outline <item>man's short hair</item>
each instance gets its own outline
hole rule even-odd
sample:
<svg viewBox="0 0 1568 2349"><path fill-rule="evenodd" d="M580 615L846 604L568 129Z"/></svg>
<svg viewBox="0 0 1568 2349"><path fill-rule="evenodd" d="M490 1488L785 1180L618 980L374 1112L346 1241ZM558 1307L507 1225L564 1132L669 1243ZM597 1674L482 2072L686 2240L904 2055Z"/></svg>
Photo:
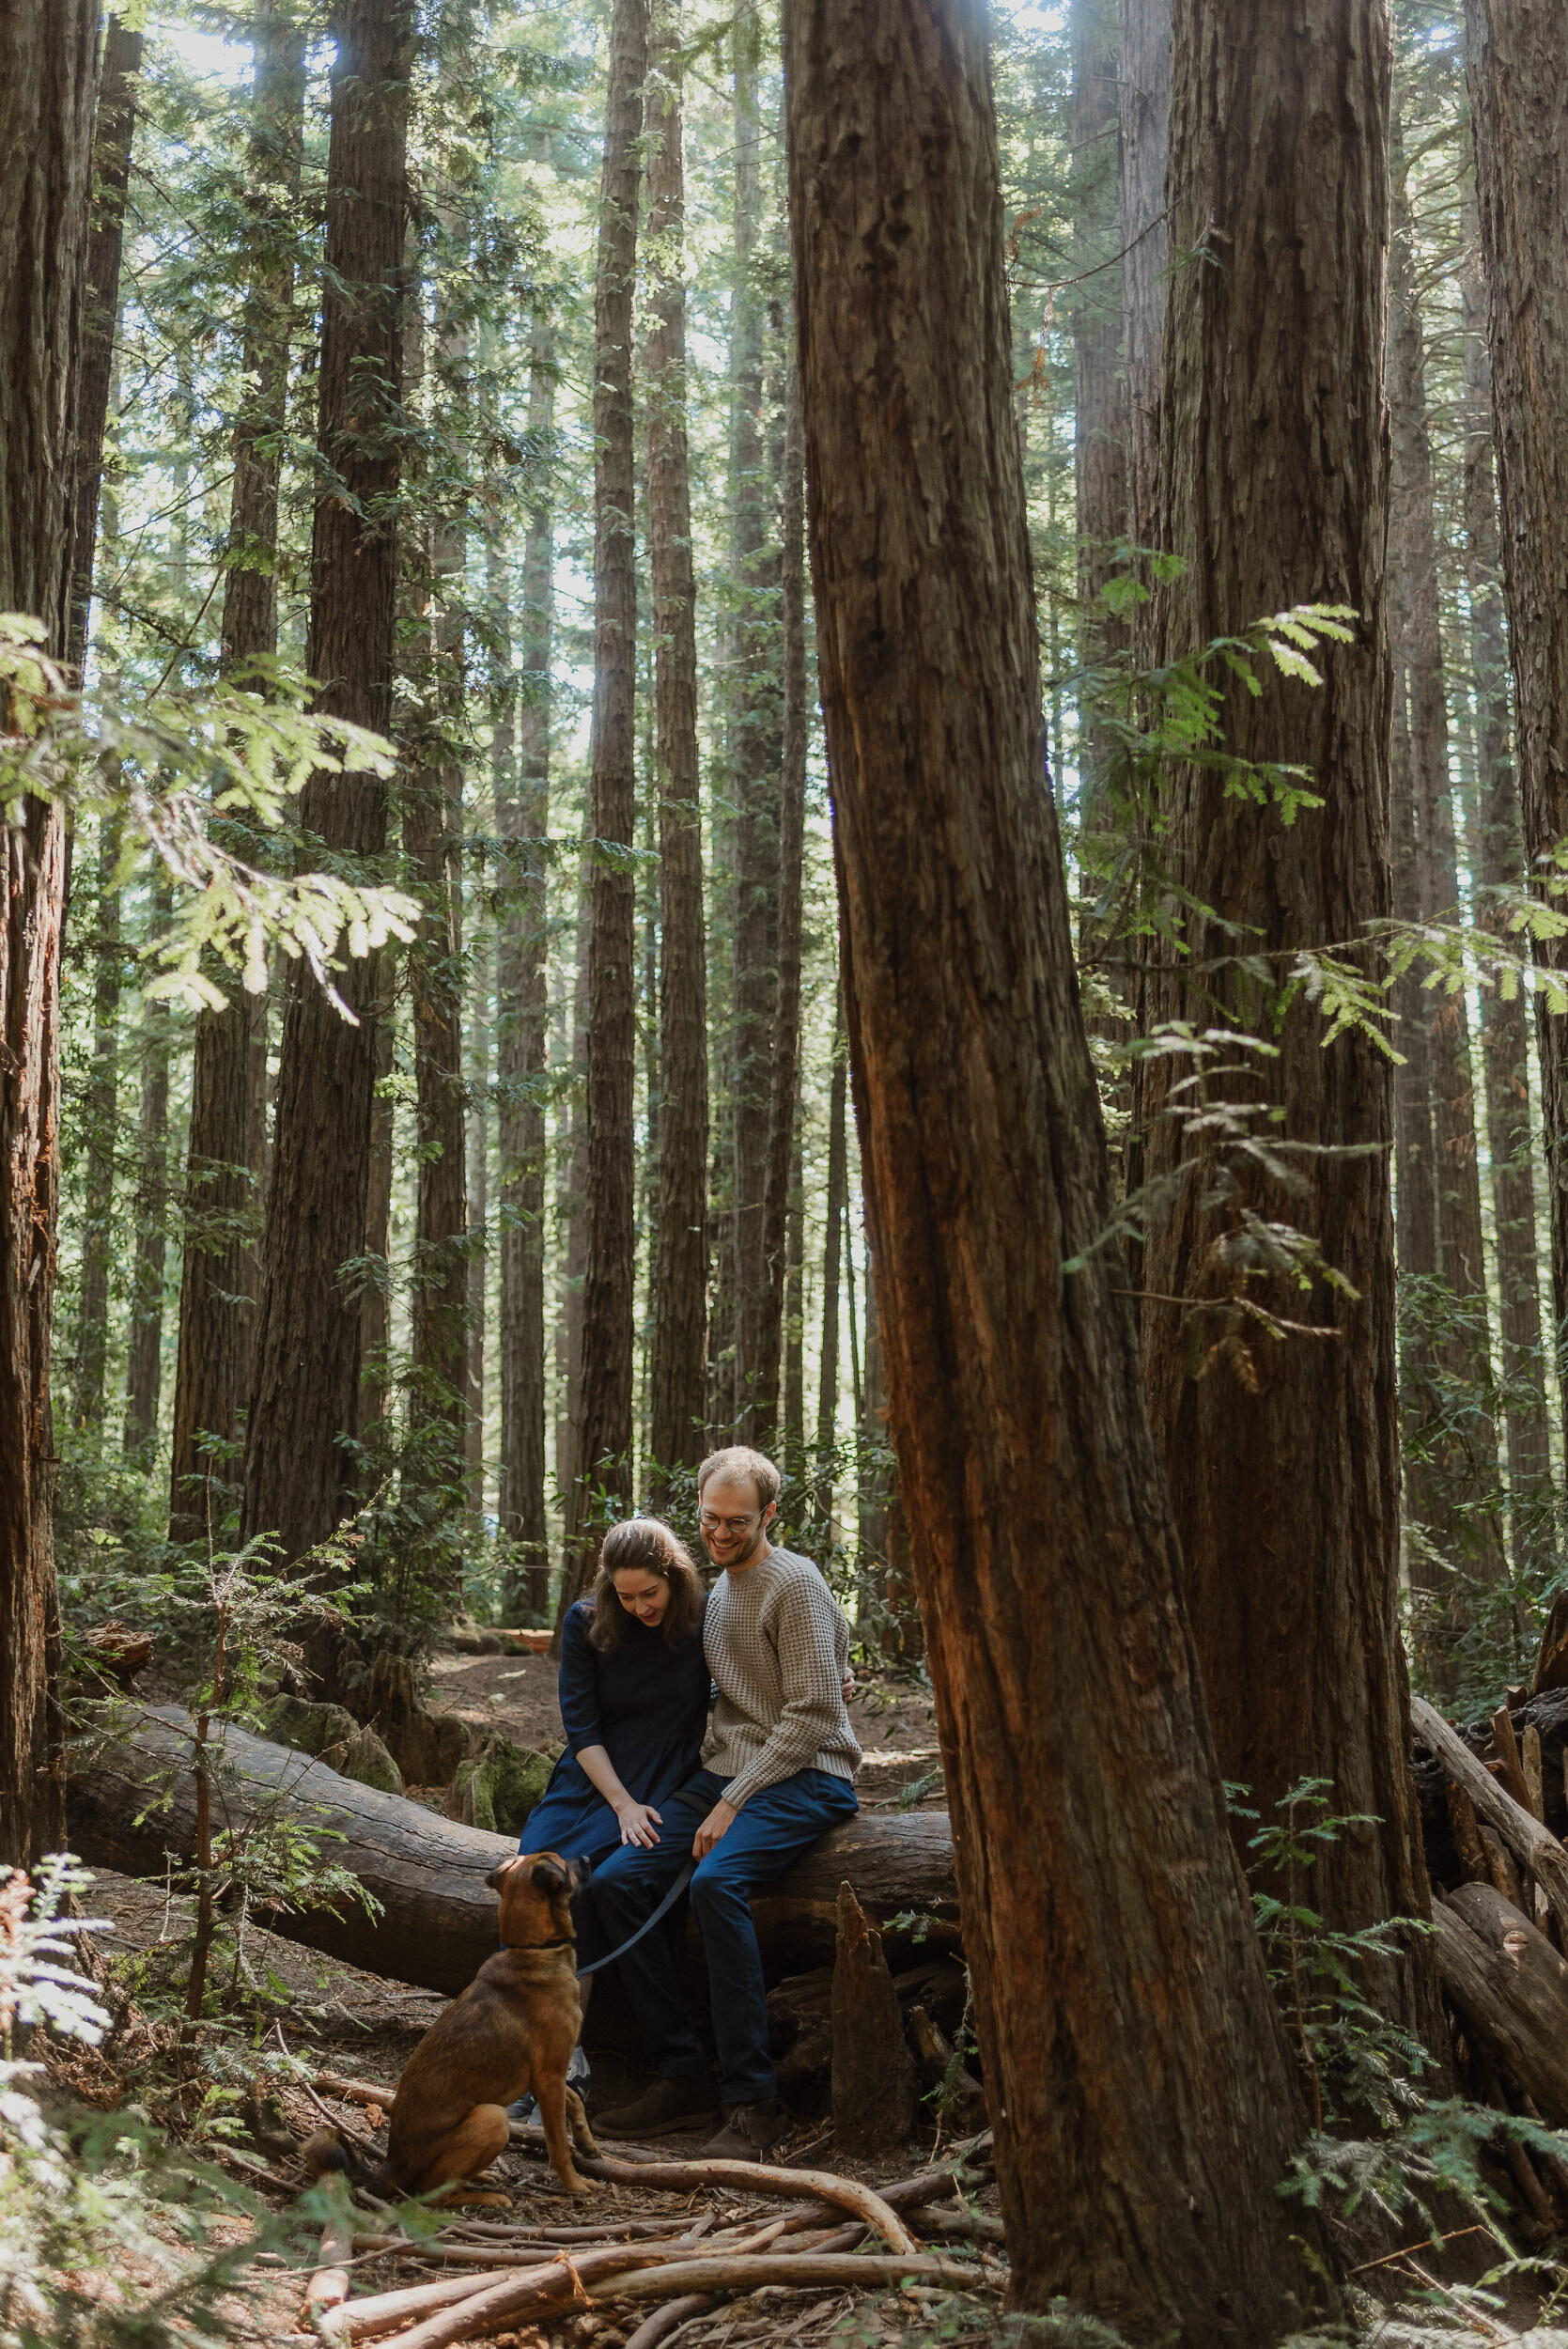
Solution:
<svg viewBox="0 0 1568 2349"><path fill-rule="evenodd" d="M734 1444L716 1451L706 1457L697 1470L697 1486L699 1501L709 1480L733 1481L749 1478L754 1486L759 1512L763 1512L778 1499L782 1482L781 1471L771 1460L755 1449Z"/></svg>

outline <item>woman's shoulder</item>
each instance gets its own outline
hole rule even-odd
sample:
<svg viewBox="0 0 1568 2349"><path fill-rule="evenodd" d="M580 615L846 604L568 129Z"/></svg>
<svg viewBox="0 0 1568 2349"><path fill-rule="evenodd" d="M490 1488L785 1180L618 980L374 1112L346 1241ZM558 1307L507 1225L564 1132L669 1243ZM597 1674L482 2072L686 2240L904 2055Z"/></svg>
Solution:
<svg viewBox="0 0 1568 2349"><path fill-rule="evenodd" d="M586 1637L592 1626L596 1610L593 1596L589 1594L574 1601L567 1610L562 1625L563 1643L568 1640L575 1641Z"/></svg>

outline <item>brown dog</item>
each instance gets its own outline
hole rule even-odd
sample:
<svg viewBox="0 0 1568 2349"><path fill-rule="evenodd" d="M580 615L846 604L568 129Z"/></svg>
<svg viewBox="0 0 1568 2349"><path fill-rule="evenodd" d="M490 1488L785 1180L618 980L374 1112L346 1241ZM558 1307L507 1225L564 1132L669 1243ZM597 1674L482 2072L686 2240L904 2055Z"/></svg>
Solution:
<svg viewBox="0 0 1568 2349"><path fill-rule="evenodd" d="M567 2133L586 2156L598 2155L580 2096L565 2083L567 2065L582 2025L570 1900L588 1881L587 1864L548 1852L507 1859L485 1881L500 1892L501 1948L425 2035L403 2070L391 2109L387 2162L366 2184L416 2194L472 2177L496 2157L509 2142L508 2104L530 2092L536 2097L551 2162L567 2191L581 2196L593 2190L575 2167Z"/></svg>

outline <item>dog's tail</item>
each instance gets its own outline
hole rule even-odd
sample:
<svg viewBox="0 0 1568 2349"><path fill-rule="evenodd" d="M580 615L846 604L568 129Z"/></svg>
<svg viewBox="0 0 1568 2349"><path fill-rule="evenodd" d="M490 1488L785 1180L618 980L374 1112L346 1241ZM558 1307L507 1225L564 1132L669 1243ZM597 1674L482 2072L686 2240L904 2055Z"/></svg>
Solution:
<svg viewBox="0 0 1568 2349"><path fill-rule="evenodd" d="M300 2149L300 2157L312 2183L332 2173L345 2174L352 2185L381 2195L395 2185L387 2162L367 2163L361 2149L332 2128L323 2126L312 2133Z"/></svg>

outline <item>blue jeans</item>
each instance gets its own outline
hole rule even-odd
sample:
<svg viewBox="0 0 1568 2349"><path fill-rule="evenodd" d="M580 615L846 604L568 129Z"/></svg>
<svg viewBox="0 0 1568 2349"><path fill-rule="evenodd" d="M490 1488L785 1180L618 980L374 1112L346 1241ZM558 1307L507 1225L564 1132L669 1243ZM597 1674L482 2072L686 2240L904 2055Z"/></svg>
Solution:
<svg viewBox="0 0 1568 2349"><path fill-rule="evenodd" d="M751 1796L723 1837L697 1865L690 1895L706 1951L722 2095L732 2106L769 2100L775 2092L762 1967L749 1904L751 1891L773 1881L827 1829L854 1814L860 1806L850 1781L809 1768ZM662 1805L661 1842L650 1850L625 1844L597 1867L589 1890L613 1947L620 1945L651 1913L691 1856L695 1833L731 1781L705 1769ZM645 2041L662 2077L701 2077L706 2067L704 2048L678 1988L674 1949L657 1931L644 1942L620 1969Z"/></svg>

